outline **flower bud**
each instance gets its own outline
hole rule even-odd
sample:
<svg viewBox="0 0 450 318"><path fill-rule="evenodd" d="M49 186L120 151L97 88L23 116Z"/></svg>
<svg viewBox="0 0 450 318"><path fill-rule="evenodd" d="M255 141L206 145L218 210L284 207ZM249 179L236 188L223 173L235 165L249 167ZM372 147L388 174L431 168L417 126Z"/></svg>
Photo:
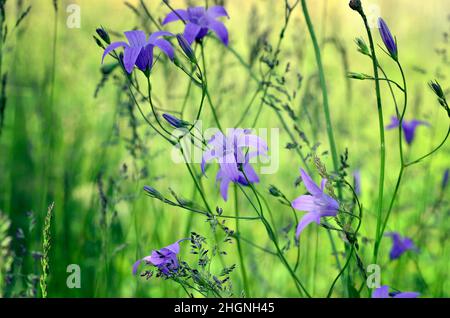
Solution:
<svg viewBox="0 0 450 318"><path fill-rule="evenodd" d="M197 61L195 54L191 47L183 35L179 34L176 37L181 48L185 54L192 63L196 63Z"/></svg>
<svg viewBox="0 0 450 318"><path fill-rule="evenodd" d="M108 44L112 44L111 43L110 37L107 31L102 27L96 29L96 33L98 34L100 38Z"/></svg>
<svg viewBox="0 0 450 318"><path fill-rule="evenodd" d="M166 113L162 115L165 120L172 126L176 128L184 128L190 126L190 123L187 122L183 120L177 118L167 113Z"/></svg>
<svg viewBox="0 0 450 318"><path fill-rule="evenodd" d="M359 12L360 10L361 12L362 8L361 1L359 0L351 0L349 4L350 8L354 10Z"/></svg>

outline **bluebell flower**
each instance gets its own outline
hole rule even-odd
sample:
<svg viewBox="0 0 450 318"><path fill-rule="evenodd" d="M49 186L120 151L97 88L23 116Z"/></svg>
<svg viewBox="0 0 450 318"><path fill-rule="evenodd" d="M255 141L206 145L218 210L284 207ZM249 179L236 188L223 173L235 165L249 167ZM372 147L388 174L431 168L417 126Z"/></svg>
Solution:
<svg viewBox="0 0 450 318"><path fill-rule="evenodd" d="M414 244L411 238L407 237L402 237L399 233L395 232L390 232L392 233L388 233L384 234L392 238L392 247L389 255L391 260L393 260L397 259L406 252L410 250L414 251L418 251L417 247Z"/></svg>
<svg viewBox="0 0 450 318"><path fill-rule="evenodd" d="M209 31L213 31L223 43L223 44L227 46L229 41L228 31L223 23L216 19L220 17L229 17L225 8L221 6L212 6L207 9L204 7L191 7L186 10L180 9L174 11L168 14L164 20L162 25L182 19L186 23L184 33L185 38L190 45L196 40L199 41L207 35Z"/></svg>
<svg viewBox="0 0 450 318"><path fill-rule="evenodd" d="M404 120L402 122L402 127L407 144L411 145L415 137L415 134L417 127L421 125L426 126L430 126L429 123L424 121L414 119L410 121ZM391 122L387 127L386 125L386 129L390 130L399 127L400 123L399 119L395 116L391 116Z"/></svg>
<svg viewBox="0 0 450 318"><path fill-rule="evenodd" d="M216 181L220 183L220 191L224 200L227 201L229 183L234 182L246 186L250 183L255 183L259 182L259 178L254 169L250 163L250 159L262 155L267 155L268 149L266 142L257 136L250 133L250 130L238 129L231 129L226 136L221 132L216 133L208 142L208 149L204 152L201 165L204 174L206 163L217 158L220 168L216 176ZM248 152L243 151L248 149Z"/></svg>
<svg viewBox="0 0 450 318"><path fill-rule="evenodd" d="M150 69L153 65L153 51L155 47L157 47L172 60L174 59L174 50L170 42L161 37L166 36L173 36L170 32L160 31L151 34L148 39L144 31L134 30L136 31L129 31L124 33L129 43L119 41L111 44L105 49L102 59L102 64L105 57L113 51L121 47L124 47L123 59L123 63L126 70L130 75L135 67L136 66L144 72Z"/></svg>
<svg viewBox="0 0 450 318"><path fill-rule="evenodd" d="M296 237L298 238L306 226L313 222L320 224L322 217L334 217L337 215L339 208L339 203L334 199L325 193L325 186L327 182L327 179L322 179L320 187L316 185L310 176L301 168L301 178L306 188L311 195L303 195L296 199L292 203L292 207L298 210L308 212L301 220L297 226Z"/></svg>

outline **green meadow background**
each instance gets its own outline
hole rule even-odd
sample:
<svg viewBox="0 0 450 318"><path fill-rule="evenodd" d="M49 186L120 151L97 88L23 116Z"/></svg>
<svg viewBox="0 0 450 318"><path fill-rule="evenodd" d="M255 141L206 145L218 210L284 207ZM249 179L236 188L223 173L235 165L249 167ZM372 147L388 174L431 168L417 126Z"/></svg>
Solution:
<svg viewBox="0 0 450 318"><path fill-rule="evenodd" d="M119 69L105 82L95 98L96 88L103 78L100 69L102 51L91 38L98 26L104 26L115 40L123 39L121 33L136 27L154 31L148 19L141 19L121 0L57 1L59 9L55 17L52 0L15 1L8 0L6 10L10 34L2 50L3 72L8 72L7 102L0 142L0 209L11 221L12 248L23 261L14 263L14 286L7 289L7 296L41 296L35 279L40 273L40 264L32 254L42 250L42 225L49 204L55 202L48 288L48 297L184 297L184 291L174 283L160 279L145 280L132 276L131 265L138 259L195 231L213 240L211 230L204 217L190 214L147 197L142 189L144 185L151 185L169 197L171 189L181 197L201 202L185 166L170 161L172 149L148 128L137 111L120 93L117 83L123 83ZM348 70L372 74L370 61L355 50L354 38L366 35L360 18L344 0L309 0L310 11L321 45L330 97L331 113L339 154L348 148L350 171L360 170L362 179L361 199L364 210L360 241L360 253L366 265L370 264L375 230L379 161L378 125L373 82L350 81L345 77ZM437 155L407 170L388 228L413 238L420 250L419 254L410 253L393 262L389 261L390 238L383 239L379 261L382 268L382 283L404 291L419 291L425 297L449 297L449 192L440 189L443 173L449 166L450 147L446 144ZM445 88L449 88L448 33L450 29L450 8L447 0L411 1L372 0L363 2L366 8L378 8L397 38L402 63L408 79L410 102L406 119L418 118L430 122L432 127L418 127L415 143L407 149L407 157L413 159L427 152L443 138L448 126L448 119L428 87L427 81L437 78ZM297 123L313 143L320 143L319 153L327 151L328 147L314 53L301 10L297 7L282 44L281 64L291 63L286 86L298 95L291 105L298 116ZM242 114L257 86L235 55L213 39L207 39L206 46L209 88L223 127L231 127ZM266 33L268 42L275 45L284 21L284 2L279 0L229 0L224 3L232 19L225 22L230 32L230 47L259 75L259 61L250 59L251 49L260 34ZM256 128L280 128L279 169L275 175L263 175L257 187L271 206L280 241L287 242L282 230L294 222L292 212L268 194L268 186L277 185L291 200L305 193L304 187L294 187L302 162L285 147L289 138L271 107L265 106ZM312 224L302 235L298 275L315 297L324 297L337 272L326 230ZM244 243L243 248L253 297L296 297L297 293L288 273L276 258ZM189 80L163 58L152 74L153 89L161 108L176 111L181 109ZM387 132L387 155L386 206L395 185L398 168L397 133ZM223 202L214 181L214 168L203 181L210 205L222 207L226 214L233 214L234 204L230 187L230 201ZM256 221L241 221L241 235L261 246L272 247L263 226ZM68 264L78 264L81 269L81 289L71 289L66 286ZM66 7L74 3L81 7L81 28L68 28ZM193 118L200 99L200 90L194 90L186 103L186 119ZM170 11L158 0L145 0L153 16L161 19ZM389 122L395 110L387 86L383 85L385 123ZM391 76L400 81L400 76L394 64L379 50L380 61ZM224 259L227 265L239 264L235 243L224 246L228 254ZM231 276L235 295L240 296L243 286L239 268ZM17 17L30 3L33 8L17 30L12 30ZM240 197L239 209L243 215L253 216L250 206ZM205 107L204 126L214 125L209 107ZM250 125L256 113L257 102L242 125ZM187 244L182 246L181 258L192 261ZM339 252L345 251L342 239L333 232ZM296 250L292 248L286 253L289 262L295 262ZM168 30L179 33L183 25L175 23L168 26ZM170 1L175 8L187 7L185 1ZM331 157L325 154L322 159L331 171ZM302 86L297 90L297 73L303 76ZM344 296L339 283L333 296ZM376 43L382 44L378 32L374 29ZM203 5L203 0L191 0L190 4ZM235 229L234 220L228 220L226 225ZM139 8L139 1L129 1L134 6ZM435 207L440 196L444 201Z"/></svg>

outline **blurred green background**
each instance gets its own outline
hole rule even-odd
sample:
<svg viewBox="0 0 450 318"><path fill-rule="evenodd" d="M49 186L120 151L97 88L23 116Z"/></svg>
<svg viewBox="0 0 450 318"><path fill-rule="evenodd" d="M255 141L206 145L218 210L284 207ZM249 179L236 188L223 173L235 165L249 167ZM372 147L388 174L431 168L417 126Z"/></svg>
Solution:
<svg viewBox="0 0 450 318"><path fill-rule="evenodd" d="M168 160L172 150L148 129L137 111L119 88L124 82L118 69L101 86L96 98L94 94L103 77L100 68L102 51L91 38L98 26L104 26L115 40L122 39L121 33L136 27L154 31L137 1L129 1L143 15L140 19L122 0L58 1L56 43L54 47L55 13L52 0L15 1L8 0L6 10L10 33L2 51L3 71L8 73L7 100L0 142L0 209L12 222L9 232L18 260L14 267L14 287L8 290L9 295L39 295L34 275L39 275L40 267L32 253L41 250L43 220L49 204L55 202L49 285L49 297L183 297L183 290L173 283L159 279L144 280L132 276L131 267L134 261L195 231L212 239L210 229L203 216L194 216L146 197L141 187L149 184L168 196L171 189L180 196L200 202L185 166ZM370 262L374 234L379 162L378 126L373 83L346 80L348 70L371 74L371 62L355 50L354 39L365 34L360 18L341 0L309 1L312 18L321 44L330 96L331 112L339 153L348 148L350 171L360 170L362 178L362 202L366 212L362 226L361 254L367 266ZM448 191L441 194L440 185L444 170L450 166L448 144L437 155L407 171L388 229L413 237L421 253L389 262L390 239L384 239L381 251L382 282L401 290L419 291L426 297L449 296ZM415 1L363 1L370 17L382 15L397 38L401 59L409 82L410 102L406 118L427 119L433 126L418 129L416 141L407 150L407 158L415 158L428 151L443 138L449 122L426 83L435 78L448 88L448 33L450 29L450 10L447 0ZM280 62L290 65L286 86L293 91L297 88L297 74L301 74L304 80L291 106L299 118L297 123L313 143L320 143L320 153L328 148L313 50L300 8L296 8L281 48ZM284 2L279 0L229 0L224 3L232 19L225 22L230 32L230 45L258 75L259 61L250 55L257 40L264 37L274 46L284 21ZM207 40L206 51L210 90L223 126L230 127L241 116L257 85L231 52L214 40ZM291 200L304 193L304 189L293 187L302 163L284 146L290 141L269 107L265 106L257 127L281 127L280 168L275 175L263 175L257 189L263 193L272 208L280 239L284 239L282 230L294 221L290 210L268 194L269 184L277 185ZM311 225L303 234L298 273L314 296L324 296L337 273L326 230ZM244 244L245 260L250 273L251 296L268 297L297 296L296 291L286 271L276 258ZM152 75L154 91L161 108L177 111L181 109L189 81L163 58ZM387 200L392 193L398 170L397 134L387 131ZM203 181L211 206L221 206L228 215L233 213L233 200L222 202L211 171ZM265 231L260 223L241 222L242 235L262 246L271 247ZM66 285L68 264L78 264L81 268L81 289L69 289ZM81 8L81 28L68 28L66 7L75 3ZM146 0L152 16L161 19L170 11L158 0ZM400 81L400 75L392 62L379 50L380 60L390 76ZM383 85L385 121L389 122L394 109L387 87ZM200 98L198 89L188 99L186 118L193 118ZM238 263L235 244L227 246L227 265ZM17 30L13 30L13 24L30 3L33 8ZM240 270L232 274L235 296L242 291ZM205 107L204 122L214 125L209 108ZM252 210L241 199L240 209L249 216ZM243 125L250 125L256 110L254 106ZM182 24L170 24L168 30L180 33ZM187 7L185 1L170 1L175 8ZM287 252L288 260L295 262L295 248ZM326 155L321 157L331 171L331 158ZM436 210L432 209L442 194L444 199ZM187 244L180 256L189 259ZM193 0L190 4L203 5L205 1ZM341 252L344 246L334 234ZM374 28L376 43L382 42ZM338 287L334 296L341 295Z"/></svg>

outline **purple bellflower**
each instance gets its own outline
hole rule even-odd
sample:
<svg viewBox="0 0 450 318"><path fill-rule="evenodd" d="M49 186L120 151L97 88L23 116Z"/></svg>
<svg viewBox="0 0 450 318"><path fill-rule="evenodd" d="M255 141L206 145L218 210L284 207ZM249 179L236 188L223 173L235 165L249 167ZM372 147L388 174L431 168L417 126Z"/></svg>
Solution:
<svg viewBox="0 0 450 318"><path fill-rule="evenodd" d="M381 18L379 18L378 21L378 25L381 37L388 51L393 59L396 60L398 59L398 50L396 41L392 35L385 21Z"/></svg>
<svg viewBox="0 0 450 318"><path fill-rule="evenodd" d="M292 207L298 210L308 212L300 221L297 227L296 234L297 239L306 226L313 222L320 224L321 218L324 217L334 217L337 215L339 208L339 203L324 192L327 179L322 179L320 187L316 185L310 176L301 168L301 177L306 188L311 195L303 195L296 199L292 203Z"/></svg>
<svg viewBox="0 0 450 318"><path fill-rule="evenodd" d="M417 127L421 125L428 126L429 126L429 123L415 119L410 121L403 120L402 123L402 127L407 144L411 145L415 137L415 132ZM400 123L399 119L395 116L391 116L391 122L387 127L386 125L386 129L390 130L399 127Z"/></svg>
<svg viewBox="0 0 450 318"><path fill-rule="evenodd" d="M141 263L144 262L148 265L152 265L158 268L163 274L168 275L179 267L179 262L177 256L180 252L180 248L179 243L186 239L182 239L170 245L159 250L155 250L148 256L134 263L132 273L133 271L133 275L137 275L138 268Z"/></svg>
<svg viewBox="0 0 450 318"><path fill-rule="evenodd" d="M153 65L153 51L155 47L157 47L172 60L174 59L174 50L170 42L160 37L167 36L174 36L170 32L160 31L151 34L148 39L144 31L134 30L136 31L129 31L124 33L129 43L118 41L120 42L114 42L105 49L102 59L102 64L105 57L114 50L122 47L124 48L123 59L123 63L126 70L131 75L135 65L144 72L149 70Z"/></svg>
<svg viewBox="0 0 450 318"><path fill-rule="evenodd" d="M162 25L182 19L186 24L184 32L184 37L190 45L196 40L200 40L206 36L210 30L214 32L222 42L224 45L228 46L229 40L228 31L223 23L216 19L220 17L229 17L227 12L223 6L213 6L207 9L204 7L191 7L186 10L180 9L174 11L168 14L164 20Z"/></svg>
<svg viewBox="0 0 450 318"><path fill-rule="evenodd" d="M420 296L420 294L416 292L389 292L389 286L384 285L374 290L372 294L372 298L416 298Z"/></svg>
<svg viewBox="0 0 450 318"><path fill-rule="evenodd" d="M259 178L254 169L250 163L250 159L254 158L261 155L266 156L268 151L268 147L265 141L255 135L250 134L250 130L238 129L230 129L226 137L222 132L216 133L208 142L208 149L204 152L201 165L204 174L206 163L212 160L217 159L219 163L220 167L216 177L216 181L220 182L220 192L224 200L227 201L229 184L232 182L246 186L250 183L255 183L259 182Z"/></svg>
<svg viewBox="0 0 450 318"><path fill-rule="evenodd" d="M409 250L418 251L417 247L416 247L411 239L407 237L401 237L400 233L393 232L391 233L386 233L386 236L390 236L392 238L392 242L393 244L390 253L390 259L393 260L397 259L404 253Z"/></svg>

